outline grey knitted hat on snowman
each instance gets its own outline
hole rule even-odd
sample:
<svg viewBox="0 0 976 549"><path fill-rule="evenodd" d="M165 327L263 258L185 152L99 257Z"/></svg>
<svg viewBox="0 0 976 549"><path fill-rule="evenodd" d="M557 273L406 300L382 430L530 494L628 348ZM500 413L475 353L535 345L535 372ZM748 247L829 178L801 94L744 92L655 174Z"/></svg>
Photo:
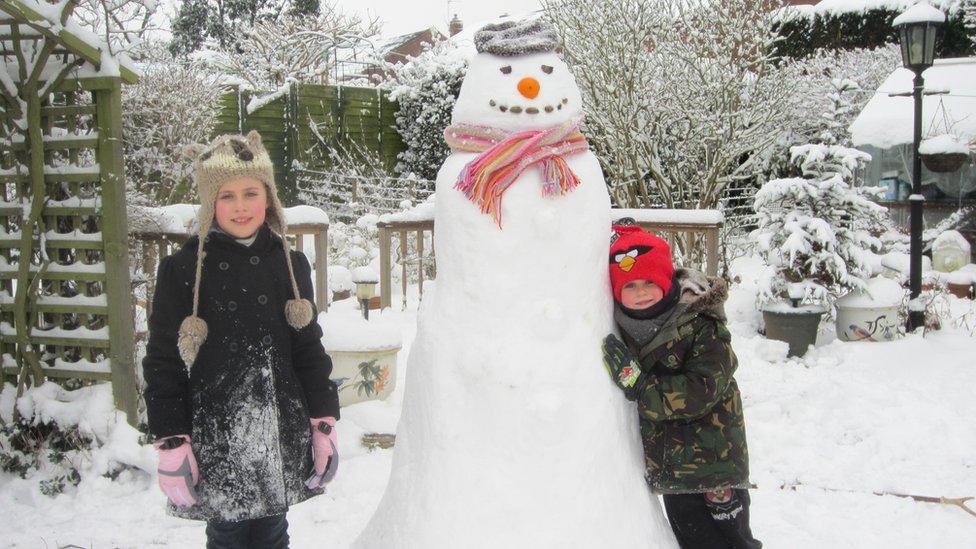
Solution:
<svg viewBox="0 0 976 549"><path fill-rule="evenodd" d="M266 185L268 203L266 221L271 230L279 235L283 246L294 297L286 302L285 315L287 323L297 330L311 324L314 314L312 303L301 297L295 277L290 252L290 245L285 235L287 227L282 206L277 195L272 163L257 131L251 131L246 136L236 135L221 135L208 145L198 144L186 147L185 153L194 160L194 176L200 201L199 220L199 238L193 295L193 305L192 314L184 319L179 327L178 346L181 357L189 369L193 363L201 346L206 339L208 330L206 322L198 316L200 286L204 256L204 245L214 219L216 198L221 185L229 180L248 177L261 181Z"/></svg>

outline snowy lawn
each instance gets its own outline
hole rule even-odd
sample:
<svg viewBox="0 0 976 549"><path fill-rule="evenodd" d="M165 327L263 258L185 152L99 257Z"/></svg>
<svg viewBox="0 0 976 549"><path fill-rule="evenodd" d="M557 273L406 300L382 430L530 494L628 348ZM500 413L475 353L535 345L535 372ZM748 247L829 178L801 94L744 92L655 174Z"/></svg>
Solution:
<svg viewBox="0 0 976 549"><path fill-rule="evenodd" d="M740 365L737 376L744 397L754 490L752 513L753 532L770 548L875 547L898 548L938 547L953 548L973 547L976 518L953 506L918 502L881 492L953 497L976 496L976 431L973 427L976 341L967 330L948 328L924 338L914 335L893 343L842 343L824 331L817 347L800 360L785 360L786 344L766 340L755 333L761 317L754 307L754 265L741 261L742 282L733 287L728 310ZM0 472L0 510L4 525L2 547L187 547L204 545L203 524L166 517L155 479L139 471L126 471L115 481L99 476L96 468L84 473L81 485L53 498L40 494L37 482L51 473L43 470L26 480ZM358 444L365 432L393 432L399 415L407 352L415 330L415 308L406 312L388 311L382 317L401 326L405 346L400 355L396 389L388 401L362 403L344 409L340 429L341 472L330 493L292 508L289 514L292 547L347 547L363 528L382 495L391 464L392 450L369 451ZM112 458L152 470L154 453L136 445L134 430L115 427L111 444L93 454L93 462ZM113 420L104 403L111 401L107 391L92 391L88 420L112 431ZM355 313L351 300L337 303L323 320L327 325ZM955 317L972 310L972 302L953 299L949 302ZM11 396L9 386L0 398L5 410Z"/></svg>

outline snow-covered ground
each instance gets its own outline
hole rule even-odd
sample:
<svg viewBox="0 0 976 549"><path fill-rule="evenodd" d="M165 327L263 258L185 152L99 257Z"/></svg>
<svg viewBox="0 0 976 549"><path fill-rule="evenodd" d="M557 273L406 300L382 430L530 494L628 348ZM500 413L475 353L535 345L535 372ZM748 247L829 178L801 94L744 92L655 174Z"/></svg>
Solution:
<svg viewBox="0 0 976 549"><path fill-rule="evenodd" d="M770 548L875 547L898 548L962 548L975 546L976 518L953 505L918 502L886 493L953 497L976 496L976 430L973 426L976 341L968 329L948 327L925 337L913 335L892 343L844 343L825 330L817 347L801 359L786 360L786 344L767 340L755 333L761 319L754 304L756 263L744 260L738 264L742 280L733 287L728 307L735 348L741 362L736 376L744 396L754 489L752 513L753 532ZM152 470L153 451L135 444L135 431L115 425L108 391L93 390L86 403L57 407L38 401L52 415L79 414L95 430L111 440L107 447L92 454L93 465L78 487L52 498L41 494L37 485L45 470L26 480L0 472L0 514L3 518L2 547L187 547L204 545L204 525L164 516L163 498L150 475L131 469L114 481L97 474L107 457ZM388 401L357 404L344 409L340 427L341 473L328 494L294 507L288 515L293 548L347 547L368 521L383 492L391 464L392 450L367 450L358 444L363 432L393 433L399 416L407 352L415 333L416 303L407 312L389 311L382 314L402 327L404 347L398 359L397 388ZM335 304L322 319L326 327L356 313L351 299ZM973 302L950 298L945 303L951 317L973 316ZM10 386L0 396L0 408L9 408Z"/></svg>

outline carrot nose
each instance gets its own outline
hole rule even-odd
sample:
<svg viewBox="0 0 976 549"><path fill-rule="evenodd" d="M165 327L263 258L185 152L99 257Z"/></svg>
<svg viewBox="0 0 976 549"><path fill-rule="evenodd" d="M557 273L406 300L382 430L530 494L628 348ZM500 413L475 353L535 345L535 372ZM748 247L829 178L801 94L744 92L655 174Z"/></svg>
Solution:
<svg viewBox="0 0 976 549"><path fill-rule="evenodd" d="M517 85L518 91L525 97L529 99L533 99L538 96L540 89L540 84L535 78L529 77L525 77L520 80Z"/></svg>

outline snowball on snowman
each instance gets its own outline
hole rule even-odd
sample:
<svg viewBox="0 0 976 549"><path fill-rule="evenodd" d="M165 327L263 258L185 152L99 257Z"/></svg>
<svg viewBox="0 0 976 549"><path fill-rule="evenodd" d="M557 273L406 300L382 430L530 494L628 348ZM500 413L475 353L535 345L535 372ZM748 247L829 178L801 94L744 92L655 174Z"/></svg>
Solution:
<svg viewBox="0 0 976 549"><path fill-rule="evenodd" d="M538 20L521 22L509 21L485 26L475 34L475 45L479 55L472 60L453 111L453 124L445 130L445 138L452 151L480 153L459 174L456 187L502 227L501 204L504 194L526 169L537 165L543 175L541 192L544 196L568 194L581 183L565 160L566 156L589 151L588 144L579 129L583 120L581 95L567 66L555 53L558 39L554 30Z"/></svg>

